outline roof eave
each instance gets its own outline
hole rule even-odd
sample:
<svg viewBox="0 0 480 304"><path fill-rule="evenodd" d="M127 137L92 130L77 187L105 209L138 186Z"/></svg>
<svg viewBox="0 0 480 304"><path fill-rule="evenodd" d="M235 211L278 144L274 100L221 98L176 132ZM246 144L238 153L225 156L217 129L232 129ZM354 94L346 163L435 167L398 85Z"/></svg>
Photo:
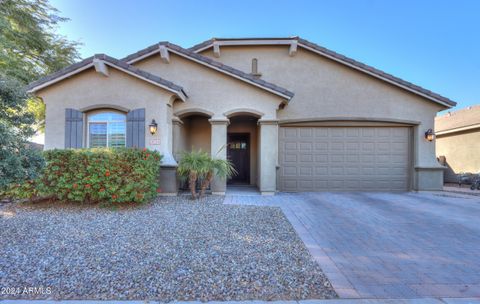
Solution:
<svg viewBox="0 0 480 304"><path fill-rule="evenodd" d="M287 104L293 97L295 95L291 92L288 94L284 94L268 87L262 85L249 80L248 78L241 77L224 69L221 69L204 61L196 59L196 58L175 49L171 47L170 43L160 43L156 45L163 45L171 52L177 55L188 59L223 73L240 80L246 82L263 90L269 91L269 92L278 96L286 100ZM127 64L133 64L144 59L156 54L160 52L159 48L154 45L145 49L145 53L138 56L129 58L130 56L123 58ZM191 52L186 50L184 51Z"/></svg>
<svg viewBox="0 0 480 304"><path fill-rule="evenodd" d="M189 57L188 58L198 63L216 70L229 75L235 78L249 83L264 90L268 91L285 99L286 99L288 103L293 97L293 95L291 96L281 93L267 87L262 86L245 78L243 78L232 73L227 72L229 71L222 70L214 66L207 64L207 63L200 60L196 60L196 59L177 51L170 48L169 49L171 52L176 54L185 58Z"/></svg>
<svg viewBox="0 0 480 304"><path fill-rule="evenodd" d="M443 135L461 132L466 131L468 131L476 129L480 129L480 124L475 124L473 125L466 126L460 127L458 127L447 129L436 131L435 132L436 135Z"/></svg>
<svg viewBox="0 0 480 304"><path fill-rule="evenodd" d="M367 74L378 79L380 79L393 85L401 88L415 94L434 102L435 102L444 106L448 109L454 107L456 104L456 102L447 102L433 97L423 93L419 91L408 87L392 80L381 76L381 75L372 72L368 70L352 64L346 61L315 49L308 46L300 42L299 41L298 45L306 49L328 58L332 60L348 66L352 68Z"/></svg>
<svg viewBox="0 0 480 304"><path fill-rule="evenodd" d="M63 80L81 72L88 69L93 67L94 65L93 60L92 62L83 66L79 67L79 68L67 73L48 81L34 86L28 85L27 88L27 93L34 93L42 89L52 85Z"/></svg>
<svg viewBox="0 0 480 304"><path fill-rule="evenodd" d="M187 97L183 89L177 90L171 88L162 84L151 80L145 77L138 75L110 62L106 61L105 63L113 68L120 70L127 74L132 75L132 76L143 80L151 84L161 88L177 95L182 101L186 101Z"/></svg>
<svg viewBox="0 0 480 304"><path fill-rule="evenodd" d="M91 61L73 70L47 81L34 86L27 86L27 93L33 94L45 88L77 74L94 66L94 60L97 59L101 60L108 66L121 71L125 73L168 91L174 94L178 97L184 102L188 97L183 88L173 84L175 86L179 87L179 90L166 86L159 82L150 79L132 71L112 62L113 58L101 54L88 58L83 61L87 60ZM34 84L35 82L31 83Z"/></svg>
<svg viewBox="0 0 480 304"><path fill-rule="evenodd" d="M399 87L412 93L427 99L443 106L447 109L451 108L456 106L456 102L452 101L448 101L436 98L392 80L384 77L378 74L368 70L356 65L351 64L349 62L328 54L317 49L311 47L301 42L306 40L296 37L282 38L275 38L271 40L283 40L287 45L289 41L297 41L298 45L306 49L340 63L348 66L376 78L387 82L395 86ZM227 39L219 38L215 38L206 41L190 48L193 52L198 53L213 47L214 42L223 41L261 41L257 44L263 44L262 40L268 41L266 38L243 38L245 39L238 38L234 39L226 38Z"/></svg>

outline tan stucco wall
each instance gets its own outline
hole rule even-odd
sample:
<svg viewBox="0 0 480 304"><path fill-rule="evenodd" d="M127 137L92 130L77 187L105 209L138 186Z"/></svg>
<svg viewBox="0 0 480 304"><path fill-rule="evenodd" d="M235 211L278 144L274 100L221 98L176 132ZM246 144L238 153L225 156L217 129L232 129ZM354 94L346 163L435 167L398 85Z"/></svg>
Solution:
<svg viewBox="0 0 480 304"><path fill-rule="evenodd" d="M193 117L184 119L184 126L185 130L186 142L185 150L189 151L196 150L201 150L205 152L210 153L211 147L211 126L207 117L201 117L195 116Z"/></svg>
<svg viewBox="0 0 480 304"><path fill-rule="evenodd" d="M419 127L414 127L414 167L437 167L434 143L429 142L424 139L424 132L430 128L434 129L434 118L436 114L443 107L423 98L323 57L299 47L296 55L291 58L288 54L288 46L246 46L226 47L221 46L219 58L214 58L211 49L201 53L221 62L247 72L251 71L251 58L258 58L258 70L262 75L262 79L284 87L294 92L295 96L283 110L279 110L277 116L281 120L339 118L356 118L380 120L385 119L399 121L417 122Z"/></svg>
<svg viewBox="0 0 480 304"><path fill-rule="evenodd" d="M186 102L174 102L173 113L188 109L201 108L207 111L214 113L213 118L220 119L225 117L223 113L240 108L252 109L264 113L263 118L275 118L278 105L282 102L281 98L268 92L196 63L171 53L170 56L170 63L164 63L161 59L159 55L155 55L133 64L137 67L181 85L185 88L188 98Z"/></svg>
<svg viewBox="0 0 480 304"><path fill-rule="evenodd" d="M436 136L437 156L446 156L446 161L449 166L456 174L464 172L475 173L480 173L480 129L470 131L460 132Z"/></svg>
<svg viewBox="0 0 480 304"><path fill-rule="evenodd" d="M37 95L41 97L46 105L45 149L64 148L65 130L65 108L71 108L79 110L88 107L95 107L99 105L115 105L129 110L140 108L146 108L146 147L152 149L160 151L165 155L171 154L171 139L172 135L171 128L171 112L166 108L173 94L112 68L109 69L110 77L105 77L96 72L92 68L38 92ZM148 131L148 125L154 117L159 126L156 135L151 135ZM161 143L155 142L150 142L157 139ZM84 135L84 143L86 139Z"/></svg>

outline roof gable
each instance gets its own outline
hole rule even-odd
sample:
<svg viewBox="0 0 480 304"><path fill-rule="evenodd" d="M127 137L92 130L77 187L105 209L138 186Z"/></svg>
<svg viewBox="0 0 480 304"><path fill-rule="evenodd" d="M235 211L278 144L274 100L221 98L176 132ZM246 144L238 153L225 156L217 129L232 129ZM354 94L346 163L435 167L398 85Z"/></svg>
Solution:
<svg viewBox="0 0 480 304"><path fill-rule="evenodd" d="M301 47L317 54L335 61L367 74L371 76L396 86L427 99L442 105L448 108L455 106L456 102L438 94L414 84L382 71L370 66L357 61L351 58L344 56L326 48L320 46L300 37L286 37L281 38L213 38L205 41L190 48L189 50L198 53L213 47L214 44L234 46L235 45L288 45L295 44L295 46Z"/></svg>
<svg viewBox="0 0 480 304"><path fill-rule="evenodd" d="M208 57L204 56L183 48L177 45L167 42L160 42L128 56L121 60L130 64L151 56L160 52L160 46L165 46L170 51L182 57L196 62L207 67L228 75L237 79L245 82L279 96L289 101L294 95L294 93L286 89L266 81L254 77L254 76L229 66L216 61Z"/></svg>
<svg viewBox="0 0 480 304"><path fill-rule="evenodd" d="M186 100L187 96L182 87L155 75L132 66L126 63L104 54L97 54L67 67L31 83L27 87L27 91L32 93L52 85L72 76L95 66L96 61L100 61L107 65L158 87L160 87L175 94L184 101Z"/></svg>

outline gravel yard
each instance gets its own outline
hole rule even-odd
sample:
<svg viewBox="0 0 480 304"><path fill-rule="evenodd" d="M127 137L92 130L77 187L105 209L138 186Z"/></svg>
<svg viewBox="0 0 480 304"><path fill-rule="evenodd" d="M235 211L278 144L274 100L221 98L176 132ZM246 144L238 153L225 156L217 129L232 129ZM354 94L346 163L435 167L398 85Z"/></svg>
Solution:
<svg viewBox="0 0 480 304"><path fill-rule="evenodd" d="M61 204L15 205L0 206L0 287L3 293L0 299L146 299L167 301L178 300L282 300L337 297L335 293L319 267L313 260L292 227L279 208L267 207L222 205L222 197L209 197L197 203L182 197L172 198L161 198L152 204L140 207L117 210L87 206L78 206ZM44 292L21 292L24 287L44 287ZM20 294L12 295L15 290L21 290ZM45 292L50 287L51 293Z"/></svg>

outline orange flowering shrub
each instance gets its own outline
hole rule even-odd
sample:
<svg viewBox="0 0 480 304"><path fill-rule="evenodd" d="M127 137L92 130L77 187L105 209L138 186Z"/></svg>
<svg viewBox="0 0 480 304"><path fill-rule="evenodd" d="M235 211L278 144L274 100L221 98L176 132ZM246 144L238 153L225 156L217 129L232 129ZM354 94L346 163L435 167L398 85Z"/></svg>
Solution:
<svg viewBox="0 0 480 304"><path fill-rule="evenodd" d="M50 150L44 152L47 163L41 178L36 183L44 194L54 195L60 200L65 200L77 202L120 203L130 202L143 203L149 201L157 195L159 170L162 156L158 152L144 149L123 148L125 149L106 149Z"/></svg>

